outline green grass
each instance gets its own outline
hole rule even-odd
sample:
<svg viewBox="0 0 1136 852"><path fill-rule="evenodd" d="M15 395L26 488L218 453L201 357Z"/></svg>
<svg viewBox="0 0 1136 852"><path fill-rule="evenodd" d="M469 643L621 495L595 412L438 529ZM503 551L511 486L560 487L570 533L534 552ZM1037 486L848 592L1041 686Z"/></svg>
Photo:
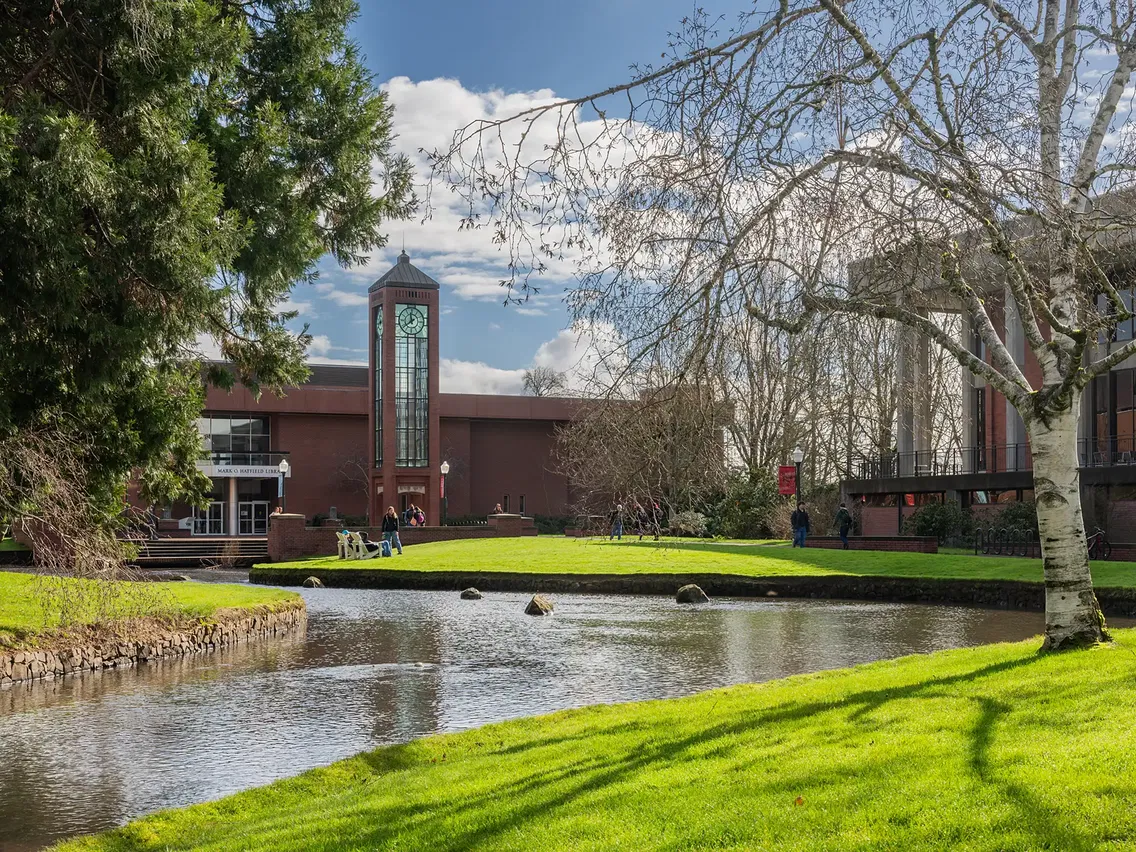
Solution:
<svg viewBox="0 0 1136 852"><path fill-rule="evenodd" d="M0 551L25 551L29 549L26 546L18 542L11 538L0 538Z"/></svg>
<svg viewBox="0 0 1136 852"><path fill-rule="evenodd" d="M609 543L605 540L542 536L526 538L484 539L421 544L407 547L402 557L362 561L327 558L264 564L265 569L294 568L327 570L350 569L486 572L497 571L580 574L686 573L720 573L753 576L813 576L835 574L878 576L1041 581L1043 575L1039 559L978 556L954 553L932 554L802 549L764 544L737 545L726 543L678 542ZM1099 587L1136 585L1136 563L1093 562L1094 581Z"/></svg>
<svg viewBox="0 0 1136 852"><path fill-rule="evenodd" d="M725 688L686 699L586 708L383 748L281 782L207 804L157 814L112 832L63 844L68 852L139 852L143 850L487 850L830 850L1115 850L1136 848L1136 632L1117 631L1117 646L1041 657L1037 640L919 656L763 684Z"/></svg>
<svg viewBox="0 0 1136 852"><path fill-rule="evenodd" d="M209 618L222 608L246 608L256 606L273 606L300 599L295 593L282 590L242 585L187 582L122 583L108 606L113 613L116 604L134 615L179 619ZM44 594L48 594L48 612L58 612L57 596L65 596L69 602L79 602L78 609L83 612L84 596L91 597L92 581L56 578L47 579L24 573L0 572L0 646L30 641L47 628L71 628L87 626L100 619L93 615L81 616L61 624L53 620L45 623ZM95 612L93 605L85 610Z"/></svg>

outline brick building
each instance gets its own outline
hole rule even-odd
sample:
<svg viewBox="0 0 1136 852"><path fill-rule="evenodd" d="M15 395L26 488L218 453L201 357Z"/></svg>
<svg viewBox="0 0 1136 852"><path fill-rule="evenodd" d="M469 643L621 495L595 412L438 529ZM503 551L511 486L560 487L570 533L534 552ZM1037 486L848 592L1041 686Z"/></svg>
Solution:
<svg viewBox="0 0 1136 852"><path fill-rule="evenodd" d="M962 370L962 447L943 451L931 451L928 390L929 338L903 328L897 370L899 382L896 452L859 461L851 478L842 483L842 492L859 503L863 535L894 535L901 529L903 519L928 502L956 501L979 517L997 512L1008 503L1033 499L1032 458L1023 421L1004 396L968 371ZM1113 541L1136 543L1136 361L1129 358L1083 390L1077 447L1086 524L1103 526ZM1026 342L1010 293L994 291L984 301L996 331L1033 387L1041 386L1041 368ZM1099 340L1092 354L1094 359L1132 338L1136 330L1130 320L1120 324L1113 341ZM963 339L969 340L972 352L986 360L985 347L965 313L962 317Z"/></svg>
<svg viewBox="0 0 1136 852"><path fill-rule="evenodd" d="M430 524L438 523L443 509L441 464L448 463L445 489L448 517L489 514L498 503L506 513L561 515L568 511L569 485L554 462L555 429L570 420L577 402L558 398L439 393L439 284L414 266L404 251L395 266L369 289L370 366L312 365L309 381L279 397L266 394L258 400L243 386L228 392L210 387L199 429L211 457L199 466L213 480L212 503L202 511L178 505L169 508L163 527L197 535L265 535L268 515L281 498L280 461L288 461L282 496L288 512L306 514L370 515L373 523L391 504L401 511L409 502L422 507Z"/></svg>

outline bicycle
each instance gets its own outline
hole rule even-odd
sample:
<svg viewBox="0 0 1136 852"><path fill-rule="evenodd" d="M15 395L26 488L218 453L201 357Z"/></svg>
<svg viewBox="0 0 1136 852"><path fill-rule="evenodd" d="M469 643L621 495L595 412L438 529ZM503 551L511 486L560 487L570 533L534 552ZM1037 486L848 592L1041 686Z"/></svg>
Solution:
<svg viewBox="0 0 1136 852"><path fill-rule="evenodd" d="M1087 538L1089 559L1109 559L1111 555L1111 546L1103 529L1096 527L1094 533Z"/></svg>

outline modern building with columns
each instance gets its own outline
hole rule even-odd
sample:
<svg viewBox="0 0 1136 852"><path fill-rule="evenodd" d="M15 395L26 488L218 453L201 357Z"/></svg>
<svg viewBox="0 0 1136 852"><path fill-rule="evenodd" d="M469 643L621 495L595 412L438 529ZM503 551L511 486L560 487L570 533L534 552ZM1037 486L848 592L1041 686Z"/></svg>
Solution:
<svg viewBox="0 0 1136 852"><path fill-rule="evenodd" d="M310 380L279 397L266 393L258 399L242 385L229 392L210 386L199 427L208 457L198 464L213 482L210 505L203 510L177 504L163 509L162 531L172 535L223 536L264 536L272 508L282 503L289 513L346 517L368 516L374 524L389 505L401 512L410 502L422 508L431 526L447 516L489 515L499 503L504 512L554 516L568 515L572 501L569 486L556 461L556 430L571 420L579 402L561 398L439 392L440 289L437 282L413 265L404 251L393 268L370 286L367 308L370 358L368 366L312 365ZM443 463L448 470L443 493Z"/></svg>
<svg viewBox="0 0 1136 852"><path fill-rule="evenodd" d="M1024 423L1012 404L982 379L960 367L962 446L933 451L929 378L931 341L926 336L905 327L899 331L896 451L860 460L841 492L860 503L863 535L895 535L901 528L903 519L928 502L954 501L979 513L994 510L1007 503L1033 499L1032 461ZM1104 527L1113 541L1136 542L1136 359L1128 360L1097 380L1082 393L1078 451L1086 522ZM1009 292L999 287L984 298L986 310L1016 363L1034 387L1041 382L1041 367L1026 345L1021 321ZM961 334L973 353L986 361L985 347L965 312L961 314ZM1104 355L1102 348L1128 342L1136 332L1130 319L1118 327L1114 341L1099 340L1094 357ZM958 313L958 307L942 301L931 309ZM1125 291L1125 299L1131 303L1132 291Z"/></svg>

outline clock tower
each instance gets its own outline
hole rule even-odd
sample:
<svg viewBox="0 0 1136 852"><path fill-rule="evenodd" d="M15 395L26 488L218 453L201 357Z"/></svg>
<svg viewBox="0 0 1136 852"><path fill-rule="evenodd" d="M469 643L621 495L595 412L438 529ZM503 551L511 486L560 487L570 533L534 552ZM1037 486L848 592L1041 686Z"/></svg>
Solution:
<svg viewBox="0 0 1136 852"><path fill-rule="evenodd" d="M400 513L411 503L423 509L429 525L436 525L440 518L440 464L438 359L439 284L412 264L404 249L395 265L369 288L370 387L369 427L371 464L368 501L371 526L378 526L389 505Z"/></svg>

